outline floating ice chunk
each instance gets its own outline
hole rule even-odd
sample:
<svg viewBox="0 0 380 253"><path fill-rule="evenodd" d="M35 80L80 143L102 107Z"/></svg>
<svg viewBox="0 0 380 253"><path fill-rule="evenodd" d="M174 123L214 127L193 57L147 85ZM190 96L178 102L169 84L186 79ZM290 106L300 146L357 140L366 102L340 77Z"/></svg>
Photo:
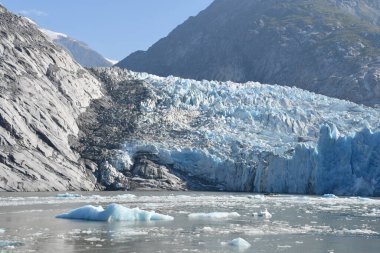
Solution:
<svg viewBox="0 0 380 253"><path fill-rule="evenodd" d="M272 218L272 214L270 213L269 212L266 208L264 211L261 211L257 213L253 213L253 216L257 217L261 217L267 219L268 219Z"/></svg>
<svg viewBox="0 0 380 253"><path fill-rule="evenodd" d="M332 194L325 194L321 197L324 198L338 198L336 195Z"/></svg>
<svg viewBox="0 0 380 253"><path fill-rule="evenodd" d="M252 195L248 196L249 199L253 199L263 201L267 200L265 199L267 198L263 195Z"/></svg>
<svg viewBox="0 0 380 253"><path fill-rule="evenodd" d="M205 227L202 228L202 231L205 232L212 232L215 230L213 228L205 226Z"/></svg>
<svg viewBox="0 0 380 253"><path fill-rule="evenodd" d="M272 216L268 211L266 208L265 211L262 211L257 214L261 217L267 218L268 219L272 217Z"/></svg>
<svg viewBox="0 0 380 253"><path fill-rule="evenodd" d="M240 217L240 214L236 212L214 212L210 213L192 213L187 216L191 219L199 219L203 220L216 219L224 219Z"/></svg>
<svg viewBox="0 0 380 253"><path fill-rule="evenodd" d="M83 196L79 194L69 193L65 192L67 193L59 194L57 194L56 197L61 198L78 198Z"/></svg>
<svg viewBox="0 0 380 253"><path fill-rule="evenodd" d="M336 234L345 235L379 235L379 233L375 231L368 229L350 229L344 228L341 230L336 230L335 232Z"/></svg>
<svg viewBox="0 0 380 253"><path fill-rule="evenodd" d="M110 204L104 209L100 206L96 207L91 205L89 205L73 210L68 213L63 214L56 216L56 218L71 219L91 220L96 221L109 221L107 222L116 221L144 221L161 220L165 220L169 221L174 219L173 217L156 213L153 211L146 211L135 208L131 209L117 204Z"/></svg>
<svg viewBox="0 0 380 253"><path fill-rule="evenodd" d="M22 246L24 244L20 242L10 241L0 241L0 248L13 248L18 246Z"/></svg>
<svg viewBox="0 0 380 253"><path fill-rule="evenodd" d="M0 228L0 234L5 233L5 229Z"/></svg>
<svg viewBox="0 0 380 253"><path fill-rule="evenodd" d="M106 240L104 239L103 239L95 237L92 237L90 238L83 239L86 241L95 242L101 242Z"/></svg>
<svg viewBox="0 0 380 253"><path fill-rule="evenodd" d="M228 242L228 245L239 248L240 249L246 249L252 246L251 245L250 243L249 243L245 240L239 237L239 238L234 239Z"/></svg>

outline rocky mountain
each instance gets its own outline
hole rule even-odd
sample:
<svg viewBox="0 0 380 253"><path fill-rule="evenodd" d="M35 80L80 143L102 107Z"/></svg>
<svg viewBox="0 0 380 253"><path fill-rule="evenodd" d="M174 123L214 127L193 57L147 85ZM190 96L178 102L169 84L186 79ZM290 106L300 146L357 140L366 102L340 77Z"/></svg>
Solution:
<svg viewBox="0 0 380 253"><path fill-rule="evenodd" d="M177 190L189 189L314 194L332 193L346 195L380 196L380 112L373 108L316 94L296 88L250 82L244 83L209 81L198 81L172 77L167 78L115 68L103 68L85 69L73 60L67 52L50 41L37 27L21 17L13 15L0 6L0 190L15 191L90 190L96 189L115 190L146 188Z"/></svg>
<svg viewBox="0 0 380 253"><path fill-rule="evenodd" d="M146 72L163 76L173 75L187 78L225 81L230 80L238 82L255 81L265 83L294 86L318 93L372 106L380 103L380 1L366 0L247 0L215 0L208 8L195 17L190 18L146 51L135 52L117 64L117 66L141 72Z"/></svg>
<svg viewBox="0 0 380 253"><path fill-rule="evenodd" d="M65 49L76 61L84 67L110 67L116 63L105 58L97 52L89 47L86 43L77 40L70 37L65 34L59 33L44 29L40 30L47 35L53 42L59 45Z"/></svg>
<svg viewBox="0 0 380 253"><path fill-rule="evenodd" d="M98 98L102 95L100 82L73 60L67 52L49 41L43 33L39 31L37 27L24 18L12 14L0 5L0 142L0 190L13 191L80 190L91 190L95 188L96 180L90 170L86 169L80 159L79 155L70 148L70 140L75 139L78 134L79 130L76 120L89 104L92 99Z"/></svg>

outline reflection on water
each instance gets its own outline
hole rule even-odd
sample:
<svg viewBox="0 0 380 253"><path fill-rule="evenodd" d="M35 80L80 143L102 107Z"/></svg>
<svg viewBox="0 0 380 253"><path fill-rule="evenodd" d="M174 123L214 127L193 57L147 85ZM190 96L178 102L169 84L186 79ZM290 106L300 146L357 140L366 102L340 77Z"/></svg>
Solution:
<svg viewBox="0 0 380 253"><path fill-rule="evenodd" d="M379 252L380 244L380 200L361 198L329 198L283 195L267 196L247 194L188 192L132 192L132 194L123 194L119 192L102 193L77 193L78 195L62 195L58 197L52 193L1 193L0 198L0 248L1 252L116 252L236 252L240 250L227 244L231 240L240 237L249 242L252 246L243 252L346 252ZM152 210L175 217L174 221L138 222L97 222L56 219L57 215L88 204L105 206L110 203L118 203L131 208L136 207L146 210ZM189 219L189 213L236 212L240 214L220 219L207 218L197 219ZM267 208L273 217L267 219L256 215Z"/></svg>

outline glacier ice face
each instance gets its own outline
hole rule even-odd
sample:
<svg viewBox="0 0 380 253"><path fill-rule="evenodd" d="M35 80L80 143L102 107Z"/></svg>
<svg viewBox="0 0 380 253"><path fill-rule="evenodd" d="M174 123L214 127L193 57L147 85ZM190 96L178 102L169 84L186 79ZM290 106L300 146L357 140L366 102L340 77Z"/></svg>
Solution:
<svg viewBox="0 0 380 253"><path fill-rule="evenodd" d="M270 156L268 160L268 166L261 168L259 172L261 176L260 181L256 181L255 190L269 192L309 193L320 194L352 195L375 196L380 195L380 132L373 133L369 130L365 129L357 133L353 136L343 136L337 137L334 132L329 126L322 127L319 140L316 146L312 148L307 148L300 146L296 147L294 155L290 158L274 156Z"/></svg>
<svg viewBox="0 0 380 253"><path fill-rule="evenodd" d="M133 169L136 165L136 157L144 156L163 166L186 181L189 188L198 189L215 189L219 190L318 194L331 193L341 195L379 195L379 189L379 110L293 88L249 82L244 84L230 82L202 81L188 80L170 76L166 78L114 68L101 68L92 70L105 85L118 107L122 107L121 114L114 110L104 116L116 115L114 120L126 122L130 127L121 129L120 125L104 126L100 125L95 128L118 129L112 131L124 133L111 138L119 140L118 152L123 151L125 159L113 164L129 164L122 173L133 176ZM105 136L102 141L109 143L109 133L95 136ZM101 157L111 161L113 157Z"/></svg>
<svg viewBox="0 0 380 253"><path fill-rule="evenodd" d="M73 210L68 213L57 215L56 218L69 219L76 219L94 221L105 221L109 222L118 221L150 221L165 220L169 221L173 220L173 217L166 215L156 213L152 211L146 211L135 208L131 209L117 204L110 204L104 209L100 206L96 207L91 205L84 206Z"/></svg>

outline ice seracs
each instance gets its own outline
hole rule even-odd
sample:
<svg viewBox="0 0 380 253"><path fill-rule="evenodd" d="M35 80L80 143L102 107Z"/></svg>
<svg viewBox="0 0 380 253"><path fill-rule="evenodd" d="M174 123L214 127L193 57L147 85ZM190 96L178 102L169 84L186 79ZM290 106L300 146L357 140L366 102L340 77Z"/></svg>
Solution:
<svg viewBox="0 0 380 253"><path fill-rule="evenodd" d="M129 133L122 136L109 136L109 132L96 134L96 136L104 136L103 142L108 143L110 138L120 140L121 151L134 164L122 167L126 175L134 173L131 168L153 164L151 171L157 171L156 167L164 167L171 173L182 176L190 189L268 192L276 193L323 194L375 196L380 195L380 182L375 179L380 177L378 158L380 154L379 110L293 88L251 82L245 83L188 80L171 76L165 78L143 73L137 73L116 68L109 69L101 68L92 71L109 88L120 105L129 104L117 115L114 109L115 122L122 120L129 123L130 128L119 129L114 132ZM114 157L105 158L114 169L122 164L122 154ZM106 123L96 128L120 128L120 126ZM124 91L124 98L118 96L118 89ZM108 119L108 114L93 117ZM129 108L136 110L128 116ZM134 102L136 94L143 94ZM139 164L142 156L144 164ZM90 139L88 143L97 142Z"/></svg>
<svg viewBox="0 0 380 253"><path fill-rule="evenodd" d="M105 209L101 206L95 206L89 205L78 208L66 213L56 216L56 218L69 219L75 219L93 221L105 221L109 222L120 221L154 221L163 220L170 221L174 219L173 217L166 215L156 213L152 211L146 211L135 208L131 209L118 204L110 204Z"/></svg>

